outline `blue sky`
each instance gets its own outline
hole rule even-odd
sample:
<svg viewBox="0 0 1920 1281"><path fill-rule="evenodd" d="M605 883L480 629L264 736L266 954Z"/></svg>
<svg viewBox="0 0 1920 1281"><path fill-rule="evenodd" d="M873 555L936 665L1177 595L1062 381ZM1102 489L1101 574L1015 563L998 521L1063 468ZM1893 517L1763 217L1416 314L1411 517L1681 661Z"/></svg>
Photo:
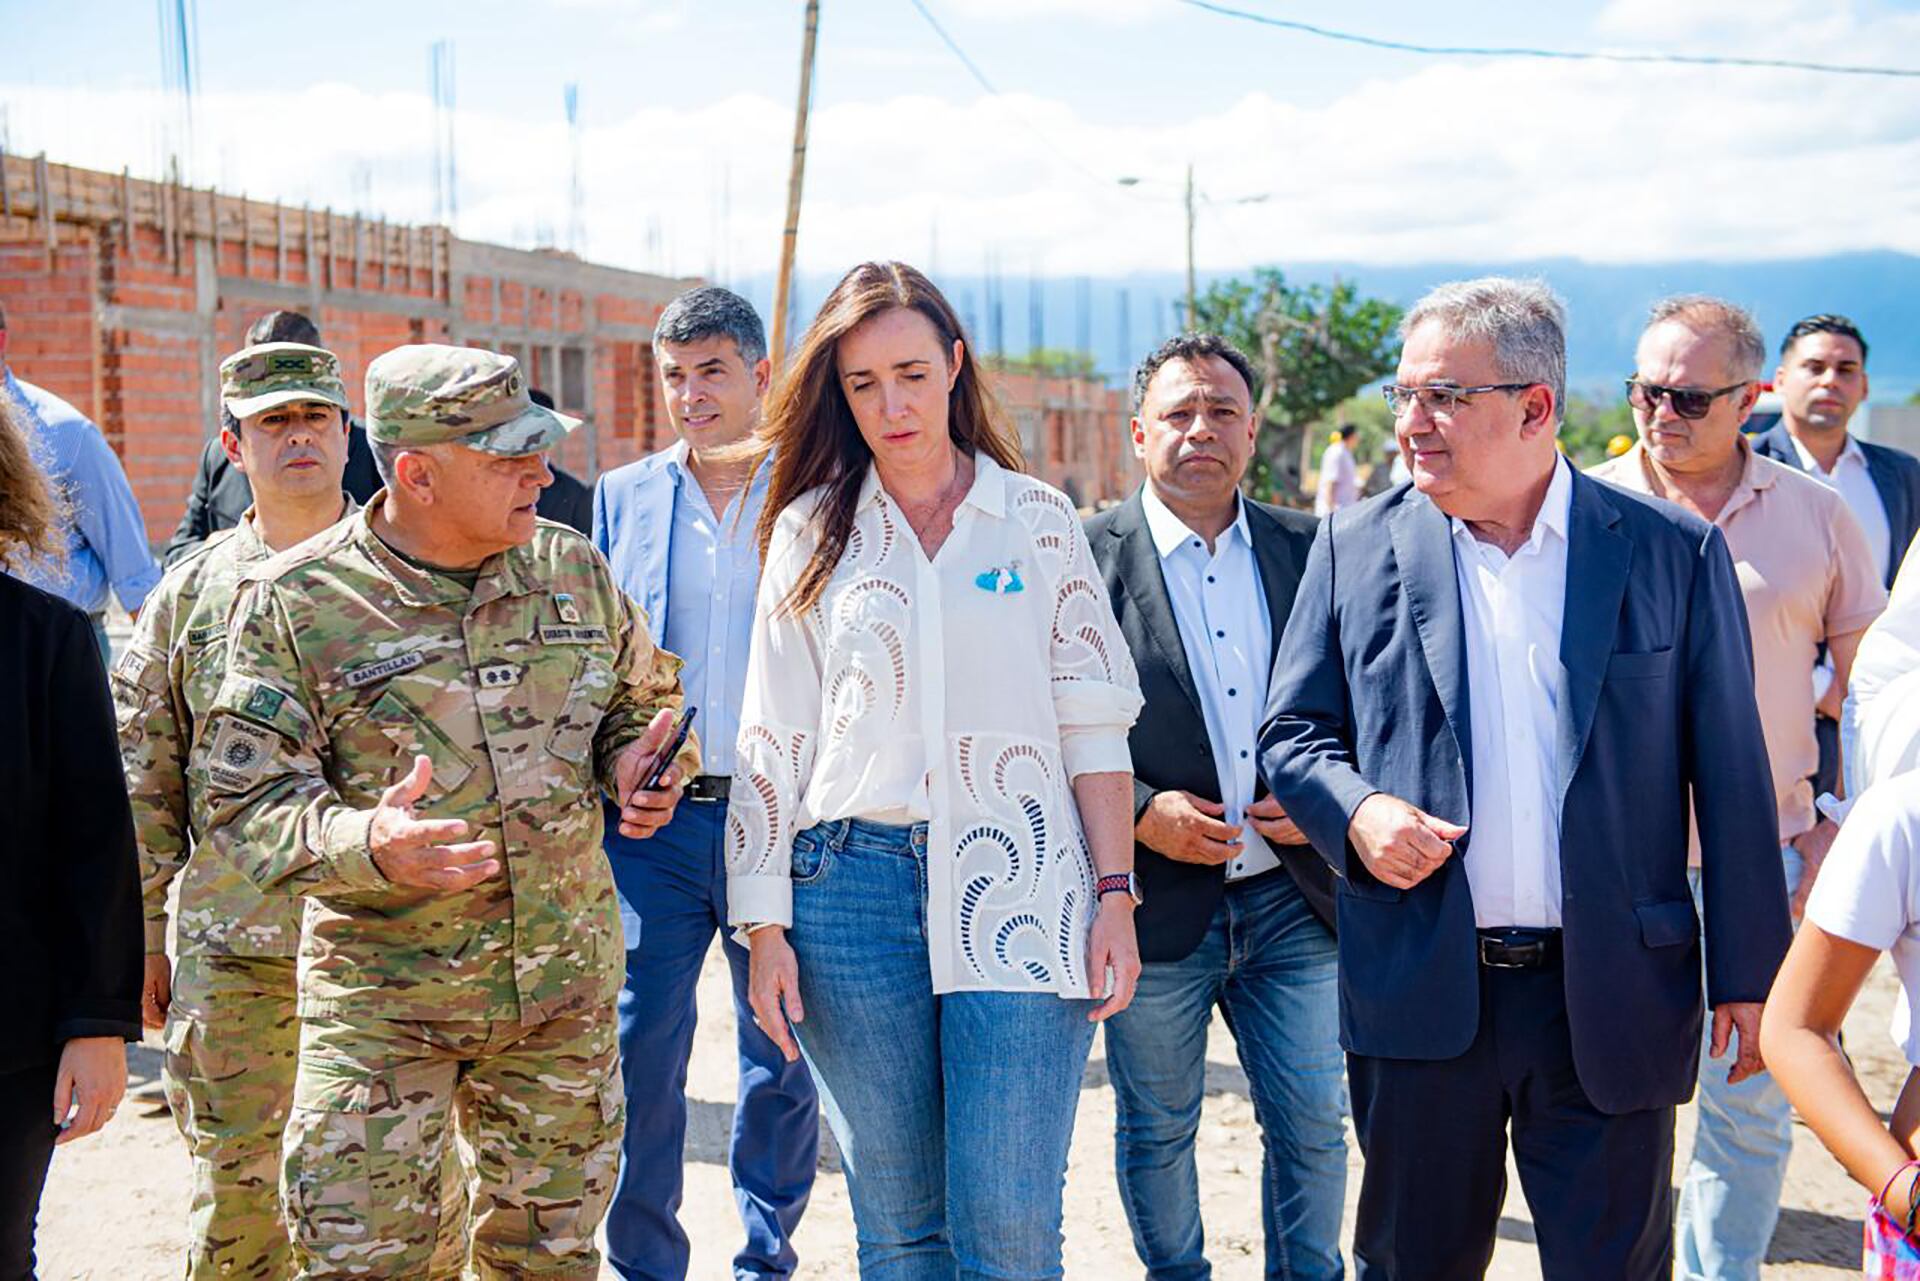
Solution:
<svg viewBox="0 0 1920 1281"><path fill-rule="evenodd" d="M1201 264L1222 268L1265 259L1400 262L1570 256L1599 261L1803 256L1880 247L1920 253L1920 81L1797 76L1792 73L1444 59L1354 48L1217 17L1168 0L924 0L1001 92L987 94L939 41L909 0L825 0L801 265L819 271L877 253L1046 274L1164 269L1179 262L1178 177L1190 159L1201 177ZM304 19L285 6L198 0L201 82L191 177L227 189L421 221L432 215L428 45L451 38L457 51L461 234L522 245L566 239L568 152L561 85L580 83L588 254L633 267L730 275L766 269L777 252L802 9L797 0L561 0L335 3ZM1414 41L1748 54L1920 65L1920 5L1812 0L1619 0L1537 5L1238 1L1273 15ZM0 77L0 124L9 147L81 163L153 173L177 128L163 100L152 0L0 0L8 56Z"/></svg>

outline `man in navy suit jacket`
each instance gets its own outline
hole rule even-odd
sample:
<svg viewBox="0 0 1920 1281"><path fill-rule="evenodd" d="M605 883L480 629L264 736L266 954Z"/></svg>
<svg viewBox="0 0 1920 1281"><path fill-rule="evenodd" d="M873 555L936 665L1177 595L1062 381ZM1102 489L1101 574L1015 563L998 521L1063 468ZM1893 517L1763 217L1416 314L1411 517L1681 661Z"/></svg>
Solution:
<svg viewBox="0 0 1920 1281"><path fill-rule="evenodd" d="M1859 439L1848 430L1853 414L1868 396L1867 342L1856 326L1843 315L1819 314L1797 321L1783 340L1773 383L1783 402L1781 421L1753 438L1754 452L1804 471L1839 491L1866 533L1876 558L1876 569L1889 589L1920 528L1920 460L1901 450ZM1838 709L1844 689L1823 698L1824 708L1815 720L1820 759L1813 785L1817 794L1836 790L1840 767Z"/></svg>
<svg viewBox="0 0 1920 1281"><path fill-rule="evenodd" d="M1259 760L1273 793L1336 873L1342 1029L1365 1168L1353 1254L1361 1278L1468 1278L1485 1272L1503 1199L1508 1128L1548 1277L1639 1281L1671 1273L1673 1111L1694 1089L1703 1016L1701 933L1688 886L1689 798L1699 826L1707 928L1705 975L1718 1055L1737 1041L1736 1078L1758 1071L1758 1011L1789 939L1787 904L1741 595L1722 537L1701 520L1579 475L1559 456L1554 441L1564 389L1564 309L1544 285L1495 278L1439 287L1408 314L1397 381L1387 391L1414 480L1328 519L1312 551L1274 671Z"/></svg>
<svg viewBox="0 0 1920 1281"><path fill-rule="evenodd" d="M1906 552L1920 530L1920 460L1901 450L1859 439L1848 431L1852 416L1868 395L1867 344L1859 330L1845 317L1823 313L1796 322L1783 341L1773 383L1782 400L1782 420L1752 440L1756 452L1812 474L1842 493L1873 545L1882 579L1890 590Z"/></svg>

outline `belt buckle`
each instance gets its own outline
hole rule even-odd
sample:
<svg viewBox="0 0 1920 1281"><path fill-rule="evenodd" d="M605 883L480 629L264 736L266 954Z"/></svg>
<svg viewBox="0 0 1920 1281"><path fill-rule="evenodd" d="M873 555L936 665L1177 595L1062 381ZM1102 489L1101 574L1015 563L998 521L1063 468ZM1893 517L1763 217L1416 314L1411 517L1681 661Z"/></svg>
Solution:
<svg viewBox="0 0 1920 1281"><path fill-rule="evenodd" d="M1490 968L1522 969L1539 967L1545 959L1546 943L1541 940L1510 941L1482 936L1479 940L1480 962Z"/></svg>

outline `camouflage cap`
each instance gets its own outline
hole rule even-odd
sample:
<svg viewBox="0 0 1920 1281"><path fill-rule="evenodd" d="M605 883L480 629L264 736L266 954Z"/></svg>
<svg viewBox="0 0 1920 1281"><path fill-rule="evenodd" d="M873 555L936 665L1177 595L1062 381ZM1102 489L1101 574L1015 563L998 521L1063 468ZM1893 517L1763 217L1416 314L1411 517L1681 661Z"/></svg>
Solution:
<svg viewBox="0 0 1920 1281"><path fill-rule="evenodd" d="M387 351L369 364L366 376L366 428L372 440L392 445L424 445L451 441L496 455L515 456L546 450L578 425L580 421L537 406L529 399L527 381L514 357L481 349L417 343Z"/></svg>
<svg viewBox="0 0 1920 1281"><path fill-rule="evenodd" d="M321 348L298 343L278 342L249 346L227 357L220 366L222 404L238 420L290 403L308 400L322 401L348 411L349 406L337 356Z"/></svg>

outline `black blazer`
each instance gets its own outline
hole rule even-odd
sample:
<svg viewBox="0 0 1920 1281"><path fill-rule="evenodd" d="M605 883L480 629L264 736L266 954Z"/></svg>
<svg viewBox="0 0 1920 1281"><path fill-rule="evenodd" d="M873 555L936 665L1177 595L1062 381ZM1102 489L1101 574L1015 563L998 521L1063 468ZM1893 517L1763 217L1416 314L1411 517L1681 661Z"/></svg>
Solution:
<svg viewBox="0 0 1920 1281"><path fill-rule="evenodd" d="M592 535L593 491L571 473L551 463L552 483L541 491L537 504L537 513L540 517L568 525L583 534Z"/></svg>
<svg viewBox="0 0 1920 1281"><path fill-rule="evenodd" d="M1867 464L1868 471L1885 509L1891 534L1891 551L1885 585L1890 589L1906 553L1920 531L1920 460L1901 450L1856 438ZM1800 470L1803 465L1784 421L1750 439L1756 452Z"/></svg>
<svg viewBox="0 0 1920 1281"><path fill-rule="evenodd" d="M0 1073L51 1062L68 1039L96 1035L139 1039L144 939L132 819L116 740L114 714L96 637L86 616L63 601L0 571L0 815L0 1004L6 1011L6 1034L0 1037Z"/></svg>
<svg viewBox="0 0 1920 1281"><path fill-rule="evenodd" d="M170 567L215 532L235 526L254 501L247 474L232 466L217 436L206 442L181 522L163 550L163 560ZM348 453L341 487L361 506L381 487L364 430L357 422L349 425Z"/></svg>
<svg viewBox="0 0 1920 1281"><path fill-rule="evenodd" d="M1704 880L1707 996L1712 1005L1763 1000L1791 935L1768 762L1753 690L1749 629L1734 566L1718 530L1672 506L1572 473L1559 728L1564 983L1574 1062L1587 1096L1609 1114L1680 1104L1694 1091L1702 1029L1701 932L1687 883L1689 795L1699 818ZM1477 1035L1479 981L1473 906L1463 861L1473 842L1465 638L1448 521L1430 500L1406 484L1331 516L1316 540L1276 664L1259 762L1279 801L1337 871L1342 1041L1353 1053L1439 1061L1463 1054ZM1440 870L1406 892L1372 879L1345 838L1355 807L1380 790L1470 829Z"/></svg>
<svg viewBox="0 0 1920 1281"><path fill-rule="evenodd" d="M1138 490L1130 498L1086 521L1091 547L1137 669L1145 704L1131 732L1136 818L1156 791L1183 790L1218 803L1220 790L1205 722ZM1135 864L1145 898L1135 917L1142 960L1171 961L1187 957L1202 939L1225 890L1225 868L1176 862L1136 843ZM1246 500L1245 511L1277 648L1318 522L1312 516ZM1331 872L1308 845L1276 847L1275 851L1319 917L1331 926L1334 920Z"/></svg>

